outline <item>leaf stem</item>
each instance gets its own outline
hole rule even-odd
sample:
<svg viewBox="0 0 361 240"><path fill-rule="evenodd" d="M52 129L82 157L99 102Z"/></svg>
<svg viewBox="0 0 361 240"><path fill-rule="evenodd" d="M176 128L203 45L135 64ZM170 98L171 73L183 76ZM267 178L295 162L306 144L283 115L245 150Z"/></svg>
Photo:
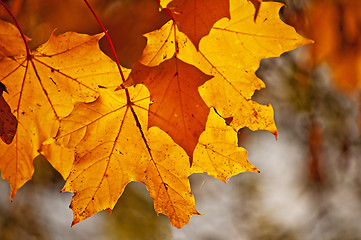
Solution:
<svg viewBox="0 0 361 240"><path fill-rule="evenodd" d="M175 20L171 12L168 8L163 8L160 3L160 0L156 0L158 3L161 9L164 10L171 19L171 20L175 21Z"/></svg>
<svg viewBox="0 0 361 240"><path fill-rule="evenodd" d="M88 7L92 13L96 20L100 26L106 37L109 45L110 45L111 50L116 63L123 83L125 82L125 78L120 64L117 56L116 53L114 46L110 37L107 31L97 15L94 10L88 2L87 0L84 0L85 3Z"/></svg>
<svg viewBox="0 0 361 240"><path fill-rule="evenodd" d="M6 3L5 3L1 0L0 1L0 3L5 9L8 13L10 15L19 31L25 45L27 55L27 59L30 60L32 59L32 57L29 45L28 44L25 36L16 18L12 13L10 9L7 7Z"/></svg>

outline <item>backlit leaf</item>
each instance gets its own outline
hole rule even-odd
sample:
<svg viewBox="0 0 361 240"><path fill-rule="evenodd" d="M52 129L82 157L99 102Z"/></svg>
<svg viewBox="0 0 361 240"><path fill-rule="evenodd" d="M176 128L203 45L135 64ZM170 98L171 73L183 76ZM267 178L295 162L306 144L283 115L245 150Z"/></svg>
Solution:
<svg viewBox="0 0 361 240"><path fill-rule="evenodd" d="M11 188L11 198L13 198L18 189L31 178L34 171L32 160L40 153L47 154L42 147L43 142L57 133L59 125L59 119L68 115L73 109L74 103L83 101L88 102L94 101L98 96L98 85L108 86L117 84L119 80L116 65L105 55L99 50L98 43L103 34L92 36L70 32L58 36L52 35L48 42L33 51L31 56L27 56L25 51L19 50L25 48L23 43L16 49L7 52L21 53L23 55L3 56L0 61L0 81L5 84L9 91L4 97L18 120L18 129L13 141L10 145L0 144L0 165L2 176L10 182ZM19 44L22 37L14 32L13 37ZM60 162L53 162L49 159L55 168ZM61 172L63 176L67 176L67 172ZM3 33L7 28L0 30ZM7 23L0 26L7 26Z"/></svg>
<svg viewBox="0 0 361 240"><path fill-rule="evenodd" d="M200 134L204 131L209 109L200 96L198 92L198 87L202 85L212 77L203 73L193 66L185 63L175 57L163 62L159 66L149 67L139 64L134 65L130 77L134 84L143 83L150 91L151 103L149 109L149 127L157 126L169 134L177 144L179 144L187 153L191 158L198 141Z"/></svg>
<svg viewBox="0 0 361 240"><path fill-rule="evenodd" d="M186 34L195 46L198 48L201 38L208 35L214 23L223 18L230 18L229 7L229 0L173 0L166 6L171 12L180 31Z"/></svg>
<svg viewBox="0 0 361 240"><path fill-rule="evenodd" d="M247 1L231 1L231 20L223 19L216 23L209 34L201 40L198 52L187 36L178 31L178 26L171 21L164 25L160 30L147 34L148 44L140 60L143 64L154 66L176 54L177 58L196 67L206 74L215 76L199 88L200 94L209 107L215 107L222 117L233 119L231 123L235 129L247 127L253 130L263 129L278 134L274 123L272 107L258 104L250 99L256 90L263 88L264 84L255 74L261 59L278 56L282 53L308 42L296 33L294 29L284 23L279 19L278 12L282 5L277 3L263 3L257 22L253 21L254 8L252 3Z"/></svg>
<svg viewBox="0 0 361 240"><path fill-rule="evenodd" d="M172 141L170 137L158 128L153 127L148 130L147 123L149 100L149 93L143 85L139 85L134 89L128 87L131 104L127 101L127 94L125 90L114 92L105 89L96 102L87 104L83 103L77 104L73 113L62 121L61 131L55 140L60 144L75 148L76 159L63 191L69 191L75 194L71 204L74 214L73 225L101 210L107 209L111 210L129 182L134 181L143 182L147 187L154 201L156 213L166 213L173 225L180 228L189 221L191 215L196 213L193 196L190 192L188 177L190 173L188 158L185 152Z"/></svg>
<svg viewBox="0 0 361 240"><path fill-rule="evenodd" d="M214 109L211 109L208 119L206 130L202 134L194 154L194 162L192 168L193 172L207 172L208 174L225 182L230 177L246 171L258 172L258 169L253 166L248 160L247 155L247 151L243 148L238 147L238 141L236 132L231 127L226 125L225 120L215 113Z"/></svg>
<svg viewBox="0 0 361 240"><path fill-rule="evenodd" d="M1 115L0 124L6 122L10 115L19 121L17 131L5 125L0 125L0 133L6 143L0 142L0 163L1 175L11 183L11 199L20 187L31 178L34 170L32 162L35 156L42 153L67 182L62 191L74 192L71 206L74 215L73 225L103 210L112 210L128 183L135 181L144 183L154 201L155 211L167 215L172 225L179 228L187 224L193 214L198 214L188 178L193 173L204 172L223 181L241 172L248 171L255 172L259 170L248 161L246 150L237 145L237 132L240 128L247 127L252 130L267 130L278 136L271 105L262 105L252 100L254 92L266 86L255 74L262 58L274 57L309 42L297 34L293 28L283 23L277 15L282 4L250 0L210 1L200 0L164 0L159 2L172 19L158 30L145 35L148 42L139 61L133 65L131 72L120 67L127 79L123 84L116 64L99 50L98 43L103 34L92 36L70 32L57 36L53 34L48 41L32 52L25 48L27 38L20 35L18 29L8 23L0 22L0 83L7 87L9 94L0 95L0 110L7 114Z"/></svg>

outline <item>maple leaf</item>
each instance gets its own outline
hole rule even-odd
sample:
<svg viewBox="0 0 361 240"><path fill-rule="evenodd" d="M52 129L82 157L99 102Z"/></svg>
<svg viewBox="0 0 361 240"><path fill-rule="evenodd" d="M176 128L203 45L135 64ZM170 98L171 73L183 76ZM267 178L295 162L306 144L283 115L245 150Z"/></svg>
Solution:
<svg viewBox="0 0 361 240"><path fill-rule="evenodd" d="M202 85L212 77L203 73L195 67L173 57L157 66L151 67L144 66L139 63L134 66L132 72L129 77L133 84L143 83L150 91L151 102L149 110L149 127L157 126L172 136L173 140L183 148L191 158L194 150L197 144L200 134L204 131L209 109L200 96L198 92L198 87Z"/></svg>
<svg viewBox="0 0 361 240"><path fill-rule="evenodd" d="M194 205L194 199L191 193L188 178L190 174L189 164L187 156L183 149L176 145L166 133L155 127L148 129L147 120L149 101L149 91L142 85L137 85L135 88L131 87L126 90L118 91L104 90L97 101L88 104L82 103L77 104L74 111L67 117L62 120L61 130L56 138L57 143L75 149L76 159L63 191L75 192L71 205L74 215L73 225L99 211L106 209L111 210L129 182L136 181L144 183L147 187L154 201L156 213L166 213L173 225L179 228L188 222L192 214L197 214Z"/></svg>
<svg viewBox="0 0 361 240"><path fill-rule="evenodd" d="M23 47L19 47L19 46L23 46L23 41L20 34L18 30L15 26L8 22L0 20L0 30L1 28L0 37L0 56L17 56L25 54L25 50Z"/></svg>
<svg viewBox="0 0 361 240"><path fill-rule="evenodd" d="M47 155L42 146L43 142L57 133L60 118L69 115L75 102L83 101L88 102L94 101L98 96L98 85L115 85L119 79L116 64L99 50L98 43L103 34L92 36L69 32L58 36L52 35L47 43L42 45L31 53L27 53L21 36L15 27L10 27L2 22L0 32L11 30L7 34L17 45L10 44L11 48L7 48L0 60L0 81L7 86L9 93L4 97L18 120L18 129L13 141L10 145L0 144L0 166L2 177L8 180L11 186L11 200L22 185L31 178L34 171L32 162L35 156L42 152ZM65 163L48 159L57 170L57 165ZM67 172L60 172L66 178ZM1 44L6 47L6 42Z"/></svg>
<svg viewBox="0 0 361 240"><path fill-rule="evenodd" d="M256 24L252 18L254 11L253 4L247 1L230 1L231 7L231 20L223 18L213 26L209 35L203 37L197 50L186 35L179 31L176 23L170 21L159 30L145 35L149 39L140 61L143 65L155 66L177 54L177 59L193 65L206 74L215 76L199 88L201 96L209 107L215 107L222 117L232 119L231 124L235 129L247 127L253 130L263 129L278 134L274 123L272 107L258 104L250 99L255 91L264 87L264 83L256 77L255 73L262 58L275 57L284 52L308 42L296 33L293 28L283 23L279 18L278 14L281 4L275 3L264 3L259 13L259 19Z"/></svg>
<svg viewBox="0 0 361 240"><path fill-rule="evenodd" d="M213 108L210 112L207 122L206 130L201 135L197 146L194 152L194 160L191 170L196 173L199 172L207 172L208 174L225 182L230 177L245 171L258 172L260 171L248 161L247 152L244 148L238 147L238 140L236 131L225 123L224 119L217 114Z"/></svg>
<svg viewBox="0 0 361 240"><path fill-rule="evenodd" d="M8 93L6 87L0 81L0 136L3 141L7 144L11 144L12 141L16 133L17 125L17 120L15 116L13 115L9 106L5 100L2 95L4 91Z"/></svg>
<svg viewBox="0 0 361 240"><path fill-rule="evenodd" d="M231 1L231 20L222 19L215 24L211 32L200 44L201 57L205 59L204 65L198 64L194 61L195 65L206 73L212 72L215 77L203 85L199 90L202 97L209 106L215 107L220 115L226 118L233 118L231 125L237 129L244 127L248 127L252 130L257 130L262 129L277 134L273 118L273 110L271 106L260 105L250 100L255 91L264 87L264 83L256 77L255 73L262 58L277 57L283 52L288 51L308 42L296 33L294 29L281 21L278 15L279 10L282 5L277 3L263 3L260 9L257 22L253 21L252 14L254 10L252 5L247 1ZM220 99L215 99L216 96L225 96Z"/></svg>
<svg viewBox="0 0 361 240"><path fill-rule="evenodd" d="M247 151L237 146L237 130L243 126L254 130L263 129L277 134L271 106L261 105L251 100L255 91L264 87L264 83L254 75L262 58L277 56L306 42L290 27L284 24L278 17L279 4L271 3L262 4L257 23L254 22L254 7L252 2L231 0L229 10L227 1L200 1L176 0L168 4L175 20L167 23L158 31L147 34L148 43L139 62L135 64L127 81L114 91L110 89L98 89L98 85L107 86L117 85L118 75L115 63L99 51L98 44L101 35L90 36L69 32L59 36L52 35L49 41L30 54L28 49L6 48L6 44L1 45L0 81L12 90L5 99L13 110L20 124L13 142L8 146L0 143L0 166L3 176L9 180L12 189L11 198L15 195L17 189L31 177L33 171L32 158L42 152L67 181L62 191L74 192L71 207L74 214L73 225L105 209L111 211L128 183L135 180L145 184L154 200L155 212L167 214L173 225L179 228L188 223L192 214L197 214L189 184L188 175L197 172L205 172L223 181L230 177L243 171L259 171L247 160ZM10 34L19 44L21 39L19 34L15 32ZM203 8L184 8L203 2ZM195 25L191 26L185 17L188 13ZM199 34L193 32L201 26L205 29ZM205 8L213 12L206 17Z"/></svg>
<svg viewBox="0 0 361 240"><path fill-rule="evenodd" d="M171 12L181 32L185 33L197 48L202 37L208 35L214 23L223 18L230 18L229 7L229 0L174 0L167 4L167 7ZM161 2L162 6L166 5L165 1Z"/></svg>

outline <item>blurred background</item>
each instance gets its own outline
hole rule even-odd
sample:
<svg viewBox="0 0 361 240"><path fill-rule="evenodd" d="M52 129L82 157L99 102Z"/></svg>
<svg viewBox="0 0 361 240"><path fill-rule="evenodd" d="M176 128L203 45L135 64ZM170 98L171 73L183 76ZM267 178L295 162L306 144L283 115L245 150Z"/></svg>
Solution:
<svg viewBox="0 0 361 240"><path fill-rule="evenodd" d="M361 239L361 173L359 175L361 146L360 130L361 34L361 0L286 0L287 8L282 8L280 14L283 20L293 26L304 36L315 40L315 44L301 47L278 58L262 60L257 74L266 84L266 89L257 92L253 99L258 102L273 105L279 134L277 141L271 133L260 131L254 132L244 129L239 131L240 145L249 150L249 159L262 173L243 173L229 179L226 184L205 174L198 174L190 176L192 191L195 196L197 209L202 215L192 217L189 224L180 229L170 226L168 218L162 215L156 216L153 207L153 202L144 186L138 183L130 183L110 216L108 212L101 212L71 228L72 212L68 207L71 200L71 193L59 193L64 183L60 175L40 156L35 159L35 177L20 190L11 204L9 197L9 185L5 180L0 181L0 240L67 239L200 239L208 240L237 239L306 240L310 239L351 240ZM143 34L158 28L168 20L167 15L159 10L156 0L92 0L91 2L115 44L117 53L122 65L130 68L139 57L146 43ZM7 0L8 4L17 18L25 34L31 38L31 47L34 48L47 41L54 28L57 34L67 31L94 34L101 31L83 1L67 0ZM110 53L104 38L100 45L105 52ZM5 11L0 8L0 17L11 21Z"/></svg>

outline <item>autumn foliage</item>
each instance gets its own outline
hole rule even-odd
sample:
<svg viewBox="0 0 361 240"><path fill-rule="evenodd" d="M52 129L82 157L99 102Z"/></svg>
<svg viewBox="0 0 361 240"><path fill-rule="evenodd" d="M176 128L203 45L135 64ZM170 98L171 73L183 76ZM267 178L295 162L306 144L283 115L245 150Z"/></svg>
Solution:
<svg viewBox="0 0 361 240"><path fill-rule="evenodd" d="M354 93L359 90L361 81L361 62L360 58L361 50L361 32L360 28L361 22L361 2L357 0L315 0L309 1L306 6L298 11L290 11L285 16L288 22L292 24L302 34L314 40L315 44L313 44L310 50L311 60L311 66L316 67L326 62L331 69L332 78L337 88L342 91L348 93Z"/></svg>
<svg viewBox="0 0 361 240"><path fill-rule="evenodd" d="M34 171L33 158L42 153L67 182L62 190L74 193L71 205L74 214L73 225L105 209L111 211L129 182L136 181L144 183L154 201L155 210L168 216L172 225L179 228L188 223L191 215L197 214L188 178L193 173L204 172L223 181L236 174L246 171L259 171L247 160L247 151L237 145L237 131L244 127L254 130L268 130L277 136L272 106L259 104L251 99L256 90L262 89L266 85L254 74L262 58L276 57L307 42L292 28L280 20L278 13L282 4L267 2L240 0L207 1L203 0L160 1L160 9L167 12L170 20L158 30L146 34L147 44L140 59L130 70L122 67L99 49L98 42L105 34L89 35L70 32L59 35L52 34L47 42L31 52L27 42L31 40L24 36L15 19L16 26L8 22L0 21L0 132L2 141L0 145L0 167L2 177L10 182L11 190L11 200L24 184L31 179Z"/></svg>

